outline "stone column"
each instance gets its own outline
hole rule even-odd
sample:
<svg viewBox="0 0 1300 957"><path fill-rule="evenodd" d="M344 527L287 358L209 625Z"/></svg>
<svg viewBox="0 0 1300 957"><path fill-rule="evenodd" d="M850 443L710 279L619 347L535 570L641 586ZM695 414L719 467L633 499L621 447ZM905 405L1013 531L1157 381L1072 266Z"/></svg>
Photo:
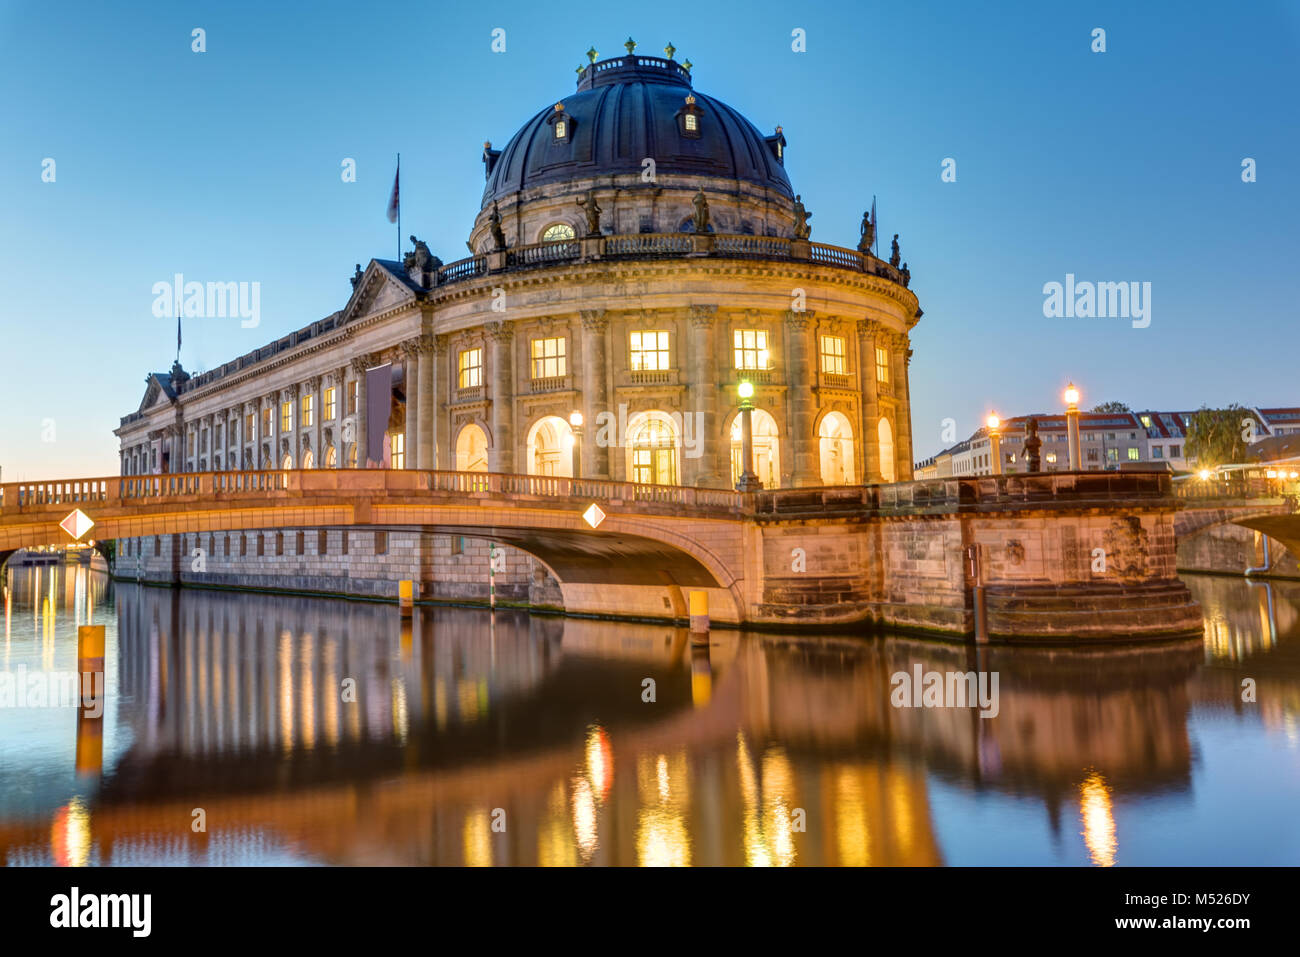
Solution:
<svg viewBox="0 0 1300 957"><path fill-rule="evenodd" d="M912 352L908 336L904 334L897 334L895 338L895 358L894 363L896 371L895 386L898 437L896 438L899 464L896 473L897 481L911 481L913 476L913 449L910 409L910 392L909 369Z"/></svg>
<svg viewBox="0 0 1300 957"><path fill-rule="evenodd" d="M791 483L794 487L820 485L819 455L815 442L814 426L816 409L812 388L815 375L813 368L814 352L811 346L811 330L814 312L786 310L786 320L788 351L786 367L786 376L789 395L789 419L786 445L792 454Z"/></svg>
<svg viewBox="0 0 1300 957"><path fill-rule="evenodd" d="M300 392L299 384L295 383L286 387L283 392L282 400L290 403L291 412L290 419L292 427L287 435L288 443L288 451L291 461L291 468L299 468L301 463L300 458L300 444L298 440L301 426L301 417L297 402Z"/></svg>
<svg viewBox="0 0 1300 957"><path fill-rule="evenodd" d="M419 418L420 405L423 399L419 385L419 362L420 344L418 338L403 341L401 348L403 360L403 380L406 397L404 430L405 446L404 467L408 469L416 469L420 451Z"/></svg>
<svg viewBox="0 0 1300 957"><path fill-rule="evenodd" d="M278 467L278 424L279 420L278 403L278 393L268 393L262 397L262 406L271 411L269 428L265 429L265 435L259 424L259 437L258 458L259 468L269 470ZM271 454L268 461L262 463L262 451L267 448Z"/></svg>
<svg viewBox="0 0 1300 957"><path fill-rule="evenodd" d="M427 334L420 336L417 363L418 428L417 432L418 458L414 463L419 469L426 470L435 468L435 433L434 424L436 401L434 370L433 336Z"/></svg>
<svg viewBox="0 0 1300 957"><path fill-rule="evenodd" d="M877 335L883 331L879 322L861 318L857 323L859 347L859 375L862 398L862 413L859 427L861 434L855 437L861 452L861 473L863 484L880 484L883 480L879 461L877 425L881 415L875 353Z"/></svg>
<svg viewBox="0 0 1300 957"><path fill-rule="evenodd" d="M357 407L354 419L354 441L357 451L357 468L366 468L367 458L367 442L366 371L371 363L371 355L354 357L351 364L353 372L357 379Z"/></svg>
<svg viewBox="0 0 1300 957"><path fill-rule="evenodd" d="M617 420L617 411L609 408L607 368L607 337L608 323L604 309L581 310L583 364L582 368L583 414L584 418L583 439L580 460L583 477L597 479L611 479L608 443L598 444L598 419L602 412L613 412ZM610 434L610 438L616 443L623 437Z"/></svg>
<svg viewBox="0 0 1300 957"><path fill-rule="evenodd" d="M454 381L454 373L448 366L448 342L446 336L433 336L431 363L433 370L433 387L430 393L433 422L433 433L434 467L441 470L454 470L455 437L445 411L450 389Z"/></svg>
<svg viewBox="0 0 1300 957"><path fill-rule="evenodd" d="M314 469L324 467L323 455L324 451L321 445L323 407L321 390L322 376L317 375L308 378L305 384L308 394L312 396L312 424L309 432Z"/></svg>
<svg viewBox="0 0 1300 957"><path fill-rule="evenodd" d="M730 467L722 464L730 461L730 435L722 433L725 416L719 414L719 391L715 328L718 308L716 304L690 305L689 323L691 331L690 360L691 380L689 401L696 416L696 423L702 456L690 461L683 457L683 482L699 487L730 488Z"/></svg>
<svg viewBox="0 0 1300 957"><path fill-rule="evenodd" d="M513 328L503 320L485 324L491 340L491 404L492 442L489 452L489 471L494 472L514 473L513 398L514 394L513 363Z"/></svg>

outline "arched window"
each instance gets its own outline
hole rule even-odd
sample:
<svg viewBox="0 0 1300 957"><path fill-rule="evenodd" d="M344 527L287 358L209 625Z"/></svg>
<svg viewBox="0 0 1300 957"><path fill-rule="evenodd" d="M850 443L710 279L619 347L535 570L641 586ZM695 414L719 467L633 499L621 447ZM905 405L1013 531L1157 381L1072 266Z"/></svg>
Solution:
<svg viewBox="0 0 1300 957"><path fill-rule="evenodd" d="M293 469L293 462L291 454L286 452L281 461L281 469L286 471Z"/></svg>
<svg viewBox="0 0 1300 957"><path fill-rule="evenodd" d="M355 442L350 445L348 456L348 467L355 469L358 465L358 447Z"/></svg>
<svg viewBox="0 0 1300 957"><path fill-rule="evenodd" d="M302 462L302 469L311 469L315 467L315 462L312 450L308 449L303 451Z"/></svg>
<svg viewBox="0 0 1300 957"><path fill-rule="evenodd" d="M751 414L753 469L765 488L775 488L779 486L780 472L778 426L773 416L764 410L755 408ZM736 414L731 425L731 463L732 487L739 481L743 465L743 430L742 415Z"/></svg>
<svg viewBox="0 0 1300 957"><path fill-rule="evenodd" d="M878 424L878 451L880 463L880 472L884 482L891 483L895 481L894 445L892 428L887 418L882 417Z"/></svg>
<svg viewBox="0 0 1300 957"><path fill-rule="evenodd" d="M572 477L574 435L570 424L561 417L552 415L541 418L530 428L527 438L527 474Z"/></svg>
<svg viewBox="0 0 1300 957"><path fill-rule="evenodd" d="M636 414L629 422L627 433L627 472L633 483L675 485L679 482L679 437L677 425L672 416L660 410L653 410Z"/></svg>
<svg viewBox="0 0 1300 957"><path fill-rule="evenodd" d="M486 472L488 468L487 463L487 436L483 429L477 424L472 423L465 426L458 435L456 442L456 471Z"/></svg>
<svg viewBox="0 0 1300 957"><path fill-rule="evenodd" d="M338 452L336 446L332 445L327 448L325 455L325 468L333 469L338 467Z"/></svg>
<svg viewBox="0 0 1300 957"><path fill-rule="evenodd" d="M576 235L574 228L570 225L566 223L556 223L547 227L543 232L541 238L541 242L553 242L570 241L575 239Z"/></svg>
<svg viewBox="0 0 1300 957"><path fill-rule="evenodd" d="M832 411L824 416L819 428L820 462L821 481L825 485L848 485L855 483L855 462L853 432L850 422L842 413Z"/></svg>

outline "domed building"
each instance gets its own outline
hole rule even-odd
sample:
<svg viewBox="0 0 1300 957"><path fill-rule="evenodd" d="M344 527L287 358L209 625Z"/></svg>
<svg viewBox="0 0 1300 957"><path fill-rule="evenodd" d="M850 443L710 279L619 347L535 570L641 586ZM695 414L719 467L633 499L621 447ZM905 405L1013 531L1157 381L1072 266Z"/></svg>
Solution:
<svg viewBox="0 0 1300 957"><path fill-rule="evenodd" d="M120 426L123 474L265 468L382 467L572 475L575 465L584 477L720 488L814 486L910 480L912 452L908 382L909 331L921 316L906 264L873 256L868 222L852 248L812 242L808 214L786 171L786 139L779 125L766 135L737 110L695 89L689 61L639 55L629 41L627 55L588 62L572 91L545 102L499 149L485 143L482 206L468 232L469 257L445 264L418 239L403 263L375 258L352 277L353 292L340 311L211 371L191 376L179 368L150 375L142 406ZM741 384L752 387L752 475L742 462Z"/></svg>

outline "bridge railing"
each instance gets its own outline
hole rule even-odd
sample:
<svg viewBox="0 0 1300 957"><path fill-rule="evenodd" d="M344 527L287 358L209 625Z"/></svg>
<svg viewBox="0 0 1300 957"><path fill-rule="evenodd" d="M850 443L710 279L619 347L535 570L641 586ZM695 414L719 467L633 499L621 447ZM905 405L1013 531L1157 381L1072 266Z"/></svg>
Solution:
<svg viewBox="0 0 1300 957"><path fill-rule="evenodd" d="M0 486L0 508L40 506L45 505L77 505L86 503L103 502L109 498L111 479L81 479L73 480L11 483Z"/></svg>

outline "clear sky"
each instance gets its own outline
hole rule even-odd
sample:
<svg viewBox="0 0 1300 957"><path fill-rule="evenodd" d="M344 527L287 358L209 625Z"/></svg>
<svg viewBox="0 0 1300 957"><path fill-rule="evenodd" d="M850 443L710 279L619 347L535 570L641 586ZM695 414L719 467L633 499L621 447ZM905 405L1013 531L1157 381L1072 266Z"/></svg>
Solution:
<svg viewBox="0 0 1300 957"><path fill-rule="evenodd" d="M261 282L261 326L244 329L236 318L188 321L182 360L191 372L209 368L343 307L354 263L395 256L395 230L383 217L397 151L402 153L403 233L417 233L445 262L461 258L482 188L481 142L504 144L525 118L569 92L588 45L615 56L629 34L656 55L669 39L694 65L695 86L741 110L765 133L781 123L788 139L787 172L811 212L814 240L853 247L862 211L877 195L881 234L900 238L925 315L913 334L912 391L916 458L938 451L945 417L966 437L992 406L1005 416L1055 408L1068 377L1081 385L1085 406L1112 399L1165 410L1236 401L1253 406L1297 405L1297 328L1300 5L1293 3L818 3L752 2L498 4L171 2L72 2L0 3L0 459L4 480L117 472L116 424L139 404L147 372L171 366L176 322L153 317L153 285L182 272L188 279ZM1128 320L1044 318L1042 287L1070 272L1080 280L1151 282L1151 325L1136 330ZM1243 158L1256 159L1258 182L1242 183ZM506 29L506 53L491 52L492 29ZM1090 52L1095 27L1106 29L1106 53ZM191 52L193 28L206 30L206 53ZM342 182L343 159L356 159L357 182ZM956 160L956 182L941 182L943 159ZM807 52L791 51L793 29L805 30ZM44 159L55 159L55 182L42 182Z"/></svg>

